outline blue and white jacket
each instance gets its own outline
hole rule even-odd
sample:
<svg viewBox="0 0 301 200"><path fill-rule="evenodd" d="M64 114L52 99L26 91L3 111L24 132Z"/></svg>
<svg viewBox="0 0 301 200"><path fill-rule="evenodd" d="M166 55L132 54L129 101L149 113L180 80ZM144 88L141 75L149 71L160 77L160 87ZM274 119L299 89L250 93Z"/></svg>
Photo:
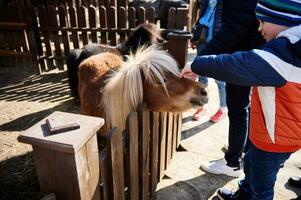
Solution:
<svg viewBox="0 0 301 200"><path fill-rule="evenodd" d="M255 146L266 151L277 152L292 152L301 148L301 25L287 29L279 34L276 38L266 43L262 49L256 49L249 51L242 51L231 54L226 54L196 57L191 66L192 71L197 74L239 85L248 86L258 86L253 88L253 92L251 104L251 113L250 138Z"/></svg>

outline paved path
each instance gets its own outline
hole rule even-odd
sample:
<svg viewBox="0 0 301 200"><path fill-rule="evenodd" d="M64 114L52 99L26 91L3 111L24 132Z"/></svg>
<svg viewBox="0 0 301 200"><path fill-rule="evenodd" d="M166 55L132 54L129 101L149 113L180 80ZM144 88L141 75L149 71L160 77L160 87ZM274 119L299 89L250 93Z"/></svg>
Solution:
<svg viewBox="0 0 301 200"><path fill-rule="evenodd" d="M207 111L200 121L194 121L191 119L194 109L192 109L184 114L182 134L182 140L181 145L188 151L177 152L173 158L170 165L164 174L166 174L165 178L158 184L156 193L153 198L157 200L192 200L215 199L215 193L218 188L225 186L235 189L237 188L237 179L230 178L226 176L209 174L203 171L199 167L203 161L219 159L223 157L222 147L227 144L228 124L228 119L225 119L218 123L214 124L208 121L210 117L218 108L218 99L217 86L214 81L215 80L210 79L208 88L209 96L209 103L206 108ZM296 198L297 194L301 195L301 190L297 190L287 185L287 178L293 175L297 175L301 176L301 169L296 168L301 165L301 151L298 151L287 161L284 168L279 172L275 188L275 200L286 200ZM190 60L194 57L194 53L190 49L189 60Z"/></svg>

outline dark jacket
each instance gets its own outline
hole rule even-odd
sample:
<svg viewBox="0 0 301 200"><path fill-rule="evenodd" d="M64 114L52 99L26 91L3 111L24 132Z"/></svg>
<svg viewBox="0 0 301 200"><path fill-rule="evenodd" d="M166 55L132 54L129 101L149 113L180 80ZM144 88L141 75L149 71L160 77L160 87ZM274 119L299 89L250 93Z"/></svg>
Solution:
<svg viewBox="0 0 301 200"><path fill-rule="evenodd" d="M259 47L265 43L258 31L258 21L255 15L256 0L223 0L222 25L219 31L215 34L213 38L198 55L206 55L226 53L232 53L236 51L247 50ZM208 4L208 0L204 0L204 5Z"/></svg>

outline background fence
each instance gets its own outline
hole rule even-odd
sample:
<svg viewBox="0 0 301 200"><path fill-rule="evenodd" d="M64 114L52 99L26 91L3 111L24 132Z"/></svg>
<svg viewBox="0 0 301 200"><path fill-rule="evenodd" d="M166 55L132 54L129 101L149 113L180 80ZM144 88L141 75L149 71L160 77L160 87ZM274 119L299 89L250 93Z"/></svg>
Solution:
<svg viewBox="0 0 301 200"><path fill-rule="evenodd" d="M17 66L27 70L32 70L42 72L46 72L55 69L64 70L66 69L64 60L70 49L79 48L89 43L99 43L112 45L114 46L127 38L128 34L138 25L147 22L151 22L155 23L155 8L147 8L149 9L128 7L128 1L124 0L112 1L81 1L77 0L61 1L38 1L20 0L10 1L0 0L0 67L10 67ZM188 30L189 12L189 7L184 8L171 8L168 13L168 18L167 29ZM183 51L182 55L187 55Z"/></svg>

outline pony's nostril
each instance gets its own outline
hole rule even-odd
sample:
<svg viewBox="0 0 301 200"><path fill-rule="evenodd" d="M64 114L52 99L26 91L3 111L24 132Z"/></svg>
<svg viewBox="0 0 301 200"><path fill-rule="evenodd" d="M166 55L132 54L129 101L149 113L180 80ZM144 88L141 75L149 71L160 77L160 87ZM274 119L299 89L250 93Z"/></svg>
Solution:
<svg viewBox="0 0 301 200"><path fill-rule="evenodd" d="M207 96L208 94L206 90L204 89L206 88L201 88L200 90L200 94L203 96Z"/></svg>
<svg viewBox="0 0 301 200"><path fill-rule="evenodd" d="M192 97L190 100L190 101L193 105L197 105L201 106L207 103L208 103L208 98L206 97Z"/></svg>

